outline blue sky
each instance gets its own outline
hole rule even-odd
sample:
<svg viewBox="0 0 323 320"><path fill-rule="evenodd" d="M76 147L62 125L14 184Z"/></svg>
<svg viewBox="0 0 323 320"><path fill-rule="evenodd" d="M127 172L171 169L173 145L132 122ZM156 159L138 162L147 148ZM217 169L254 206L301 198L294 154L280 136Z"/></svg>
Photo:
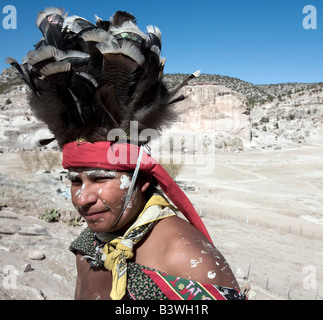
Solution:
<svg viewBox="0 0 323 320"><path fill-rule="evenodd" d="M159 1L139 0L64 0L34 0L0 0L0 37L1 41L0 58L0 70L6 68L4 61L7 56L12 56L20 62L25 55L42 36L35 24L38 11L50 6L57 6L66 9L70 15L80 15L94 23L94 14L107 19L117 10L125 10L137 16L138 26L142 29L151 24L158 26L162 30L163 40L162 56L167 57L165 73L190 73L200 69L202 73L216 74L234 77L256 84L295 82L323 82L323 0L214 0L163 0ZM307 5L315 6L317 13L317 29L304 29L303 20L306 16L302 9ZM7 15L2 9L7 5L14 5L17 11L17 28L6 30L3 26L3 21Z"/></svg>

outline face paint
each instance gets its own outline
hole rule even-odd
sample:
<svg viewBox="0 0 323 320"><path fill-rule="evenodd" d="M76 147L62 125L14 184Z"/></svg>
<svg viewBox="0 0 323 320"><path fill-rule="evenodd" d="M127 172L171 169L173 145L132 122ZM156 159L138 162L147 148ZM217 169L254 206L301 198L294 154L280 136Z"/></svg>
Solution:
<svg viewBox="0 0 323 320"><path fill-rule="evenodd" d="M85 171L89 179L102 178L116 178L117 176L117 172L115 171L99 169L100 170L89 170Z"/></svg>
<svg viewBox="0 0 323 320"><path fill-rule="evenodd" d="M89 170L84 170L83 173L86 174L89 179L102 178L116 178L117 176L117 172L112 170L96 169L87 169ZM80 170L75 170L77 171L69 171L67 175L67 178L72 181L71 182L75 181L78 177L80 173Z"/></svg>
<svg viewBox="0 0 323 320"><path fill-rule="evenodd" d="M202 262L203 260L203 258L199 258L198 260L196 259L191 259L190 262L191 268L196 268L198 264Z"/></svg>
<svg viewBox="0 0 323 320"><path fill-rule="evenodd" d="M124 214L119 218L129 188L131 184L131 175L125 172L88 168L90 169L78 168L70 171L68 175L72 183L71 185L72 201L77 210L84 218L91 229L96 232L114 232L122 228L127 225L135 219L138 212L142 207L141 203L137 203L140 189L136 186L124 211Z"/></svg>
<svg viewBox="0 0 323 320"><path fill-rule="evenodd" d="M120 179L121 185L120 184L120 189L128 189L130 186L131 181L129 177L129 176L126 175L122 175Z"/></svg>
<svg viewBox="0 0 323 320"><path fill-rule="evenodd" d="M209 271L207 275L209 279L214 279L216 277L216 273L213 271Z"/></svg>
<svg viewBox="0 0 323 320"><path fill-rule="evenodd" d="M138 189L138 187L136 186L133 192L133 194L127 206L127 208L132 208L136 203L137 197L136 197Z"/></svg>
<svg viewBox="0 0 323 320"><path fill-rule="evenodd" d="M74 181L76 179L79 174L78 172L73 171L69 171L67 175L67 177L70 181Z"/></svg>

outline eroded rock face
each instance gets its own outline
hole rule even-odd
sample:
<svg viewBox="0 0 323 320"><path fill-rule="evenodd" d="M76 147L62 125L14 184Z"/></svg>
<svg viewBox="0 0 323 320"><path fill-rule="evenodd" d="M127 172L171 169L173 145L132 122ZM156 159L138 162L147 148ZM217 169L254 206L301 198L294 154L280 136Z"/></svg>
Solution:
<svg viewBox="0 0 323 320"><path fill-rule="evenodd" d="M252 129L252 146L256 148L271 148L278 149L290 146L295 146L305 144L322 144L323 128L323 106L322 102L323 97L323 93L319 93L314 96L307 94L300 95L295 94L285 101L274 100L273 102L257 106L252 109L250 114L250 118Z"/></svg>
<svg viewBox="0 0 323 320"><path fill-rule="evenodd" d="M185 100L177 104L175 108L179 115L179 121L173 126L180 131L202 132L206 133L215 132L225 134L231 136L237 136L244 140L250 140L250 124L249 117L247 113L247 100L244 95L233 91L223 86L207 84L208 85L201 84L190 86L183 88L183 93L186 98Z"/></svg>
<svg viewBox="0 0 323 320"><path fill-rule="evenodd" d="M163 132L162 143L162 147L163 151L167 150L184 153L200 153L205 154L214 152L215 149L223 149L231 151L243 151L245 146L250 144L251 130L248 112L248 103L246 98L243 94L239 93L220 85L207 83L208 84L196 84L182 88L182 94L186 97L184 101L177 103L174 108L178 115L178 119L171 128Z"/></svg>

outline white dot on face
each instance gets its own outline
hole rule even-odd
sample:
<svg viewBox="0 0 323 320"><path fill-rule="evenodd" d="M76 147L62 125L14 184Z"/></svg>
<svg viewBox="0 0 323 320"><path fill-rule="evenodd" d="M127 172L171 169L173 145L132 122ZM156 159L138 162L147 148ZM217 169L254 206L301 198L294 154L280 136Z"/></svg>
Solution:
<svg viewBox="0 0 323 320"><path fill-rule="evenodd" d="M124 175L122 175L120 179L121 185L120 184L120 189L124 189L129 188L131 181L129 177L130 176Z"/></svg>

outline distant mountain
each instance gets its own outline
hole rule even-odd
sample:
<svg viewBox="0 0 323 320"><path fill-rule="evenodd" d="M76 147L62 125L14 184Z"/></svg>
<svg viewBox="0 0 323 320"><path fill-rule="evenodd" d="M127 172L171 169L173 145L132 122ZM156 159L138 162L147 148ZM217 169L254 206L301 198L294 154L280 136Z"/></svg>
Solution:
<svg viewBox="0 0 323 320"><path fill-rule="evenodd" d="M266 101L272 99L271 95L267 92L265 88L260 87L248 82L235 78L226 76L206 74L201 74L199 77L191 81L190 83L215 83L223 86L235 91L239 92L243 94L247 97L249 103L253 104L254 103L262 101ZM165 82L169 84L170 87L174 87L182 82L186 78L190 75L186 74L167 74L164 76Z"/></svg>
<svg viewBox="0 0 323 320"><path fill-rule="evenodd" d="M264 91L271 96L277 98L285 96L290 96L293 94L298 93L309 90L314 92L315 94L315 91L321 91L321 90L323 86L323 82L318 82L320 83L285 83L277 84L261 85L257 85L258 88Z"/></svg>
<svg viewBox="0 0 323 320"><path fill-rule="evenodd" d="M191 81L190 83L216 83L230 89L241 93L245 95L251 108L256 103L272 102L274 98L282 98L286 96L308 90L320 91L323 87L323 83L287 83L279 84L259 85L255 85L249 82L244 81L237 78L219 75L201 74L201 76ZM190 75L186 74L167 74L163 77L170 87L174 87L182 82L186 78Z"/></svg>
<svg viewBox="0 0 323 320"><path fill-rule="evenodd" d="M203 74L189 83L216 83L230 89L241 93L245 95L248 101L251 106L257 103L271 102L275 98L281 97L306 90L313 89L320 89L323 87L323 83L293 83L279 84L259 85L255 85L249 82L244 81L237 78L227 76L207 74ZM14 68L8 68L3 70L0 76L0 94L8 91L11 87L24 84L23 82ZM164 79L168 86L172 88L177 86L189 76L189 74L165 74Z"/></svg>

